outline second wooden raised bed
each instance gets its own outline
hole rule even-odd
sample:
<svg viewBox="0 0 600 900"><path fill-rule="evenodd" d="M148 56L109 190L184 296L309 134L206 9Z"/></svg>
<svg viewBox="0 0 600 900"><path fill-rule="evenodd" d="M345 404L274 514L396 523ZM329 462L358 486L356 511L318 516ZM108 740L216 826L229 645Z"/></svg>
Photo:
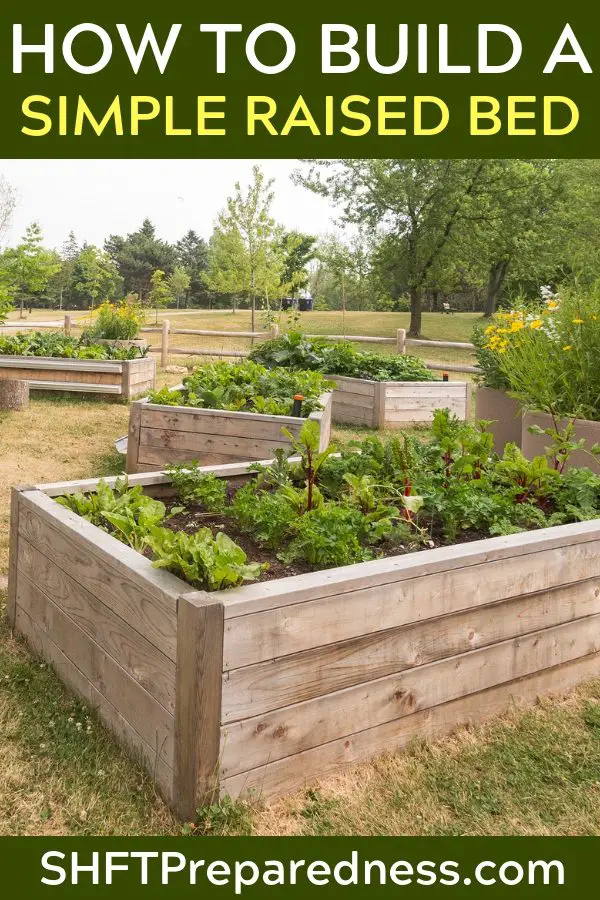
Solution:
<svg viewBox="0 0 600 900"><path fill-rule="evenodd" d="M142 399L131 405L126 466L127 473L153 471L168 464L197 460L204 465L263 459L270 456L278 448L289 448L290 442L282 432L282 426L297 436L306 419L289 416L275 416L256 413L156 405ZM323 409L311 413L308 418L316 422L320 430L320 450L326 449L330 440L332 395L329 391L320 397Z"/></svg>
<svg viewBox="0 0 600 900"><path fill-rule="evenodd" d="M333 394L332 416L334 422L381 428L401 428L410 423L431 421L435 410L441 408L447 408L461 419L469 419L471 407L471 382L432 381L418 382L379 381L343 376L330 375L326 376L337 384Z"/></svg>
<svg viewBox="0 0 600 900"><path fill-rule="evenodd" d="M600 521L585 522L404 555L212 593L197 591L167 572L153 568L149 560L52 500L58 494L96 490L97 480L14 489L11 511L8 614L11 624L53 666L64 681L96 708L104 723L142 760L168 802L189 822L199 805L252 790L266 797L301 787L306 781L421 739L442 735L462 723L478 721L502 711L514 699L532 703L538 695L560 692L600 673ZM157 474L132 476L152 496L173 494L168 476ZM252 478L246 463L211 469L219 478Z"/></svg>
<svg viewBox="0 0 600 900"><path fill-rule="evenodd" d="M57 390L82 393L95 393L120 396L124 399L143 396L155 387L155 360L151 358L142 358L130 360L90 360L27 356L0 356L0 379L14 379L28 381L31 390Z"/></svg>

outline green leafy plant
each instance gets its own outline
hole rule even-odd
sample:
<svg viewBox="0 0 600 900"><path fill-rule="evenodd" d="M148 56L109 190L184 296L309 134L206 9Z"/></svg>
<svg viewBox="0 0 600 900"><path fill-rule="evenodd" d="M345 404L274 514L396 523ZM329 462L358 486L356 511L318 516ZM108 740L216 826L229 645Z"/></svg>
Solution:
<svg viewBox="0 0 600 900"><path fill-rule="evenodd" d="M147 541L152 550L154 558L152 565L156 568L164 568L187 581L191 585L209 591L214 591L236 586L248 580L255 580L267 566L264 564L248 563L246 553L225 534L219 531L215 538L209 528L202 528L192 534L184 532L175 532L166 528L155 526L150 528Z"/></svg>
<svg viewBox="0 0 600 900"><path fill-rule="evenodd" d="M163 503L144 494L141 486L129 487L127 477L117 478L113 489L103 480L98 483L96 491L90 494L76 493L56 498L59 504L71 510L104 530L109 530L116 537L141 552L146 547L149 530L165 518L166 508Z"/></svg>
<svg viewBox="0 0 600 900"><path fill-rule="evenodd" d="M221 362L200 367L184 380L180 390L169 392L166 388L149 393L150 402L165 405L178 405L191 407L255 412L271 415L291 415L295 395L303 396L301 415L306 418L312 412L323 408L319 398L334 385L317 372L307 372L278 370L272 371L251 361L238 364Z"/></svg>
<svg viewBox="0 0 600 900"><path fill-rule="evenodd" d="M293 538L284 551L279 554L280 558L288 563L304 559L312 566L318 568L326 568L351 564L371 558L371 552L360 545L359 537L362 517L359 510L330 503L326 503L317 508L308 511L294 522L292 528Z"/></svg>
<svg viewBox="0 0 600 900"><path fill-rule="evenodd" d="M95 345L91 343L58 333L29 332L25 333L18 332L12 335L0 336L0 355L62 358L71 359L126 360L147 356L147 348L134 347L124 348L115 347L110 345Z"/></svg>
<svg viewBox="0 0 600 900"><path fill-rule="evenodd" d="M306 501L306 507L308 511L313 510L316 480L321 468L332 453L336 452L334 445L330 445L322 451L319 450L320 438L320 431L316 422L309 420L302 427L298 436L294 436L287 428L283 427L282 432L292 443L292 453L300 454L300 469L306 481L307 496Z"/></svg>
<svg viewBox="0 0 600 900"><path fill-rule="evenodd" d="M217 478L214 474L200 471L200 464L197 460L183 465L175 465L167 466L165 470L170 477L179 498L184 505L197 504L203 507L206 511L216 513L224 511L227 500L227 485L225 480Z"/></svg>
<svg viewBox="0 0 600 900"><path fill-rule="evenodd" d="M382 354L360 351L349 341L334 342L318 338L309 338L299 332L289 332L260 345L252 351L250 358L264 366L297 369L316 370L327 374L362 378L379 381L393 380L404 381L431 381L437 379L419 358L408 355Z"/></svg>

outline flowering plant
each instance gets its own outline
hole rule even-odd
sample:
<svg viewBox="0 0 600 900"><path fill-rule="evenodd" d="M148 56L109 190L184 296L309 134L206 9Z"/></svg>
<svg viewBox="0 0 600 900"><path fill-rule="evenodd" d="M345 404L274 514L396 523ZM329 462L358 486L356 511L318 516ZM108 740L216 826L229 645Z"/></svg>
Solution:
<svg viewBox="0 0 600 900"><path fill-rule="evenodd" d="M145 314L138 300L137 295L132 294L127 296L124 300L116 303L105 301L97 309L93 324L86 334L91 338L96 338L114 340L132 340L136 338L145 320Z"/></svg>
<svg viewBox="0 0 600 900"><path fill-rule="evenodd" d="M509 392L526 407L547 412L555 418L583 418L600 422L600 284L586 292L572 288L563 289L559 297L546 288L542 289L541 300L535 304L518 306L510 311L498 313L483 333L482 352L489 354L497 370L505 379Z"/></svg>

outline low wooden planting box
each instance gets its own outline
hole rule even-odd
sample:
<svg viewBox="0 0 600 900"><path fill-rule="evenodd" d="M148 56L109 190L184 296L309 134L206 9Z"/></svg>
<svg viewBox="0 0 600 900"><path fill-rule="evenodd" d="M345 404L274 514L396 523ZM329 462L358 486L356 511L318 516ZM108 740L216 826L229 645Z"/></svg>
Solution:
<svg viewBox="0 0 600 900"><path fill-rule="evenodd" d="M252 790L267 797L298 788L310 780L385 751L397 751L414 739L437 737L461 725L499 713L514 699L532 703L538 695L560 692L600 673L600 521L590 521L448 547L260 583L210 595L194 589L55 502L51 497L79 490L94 491L97 481L15 488L12 499L8 615L13 626L99 714L116 736L136 753L176 812L190 822L198 805L224 794L236 796ZM132 477L155 497L169 495L170 479L161 473ZM247 463L206 469L228 479L250 477Z"/></svg>
<svg viewBox="0 0 600 900"><path fill-rule="evenodd" d="M378 381L335 375L325 376L336 382L333 398L332 416L333 422L368 426L378 428L401 428L411 422L431 422L435 409L447 408L461 419L469 419L471 408L471 382L418 382Z"/></svg>
<svg viewBox="0 0 600 900"><path fill-rule="evenodd" d="M155 387L155 359L145 358L129 360L90 360L21 356L0 356L0 379L15 379L28 381L31 389L48 390L58 390L117 395L125 399L142 396Z"/></svg>
<svg viewBox="0 0 600 900"><path fill-rule="evenodd" d="M152 471L169 464L198 460L204 465L263 459L271 455L278 448L289 448L290 443L281 430L283 426L296 436L307 419L289 416L277 416L246 412L159 405L141 400L131 405L126 466L127 473ZM319 398L324 409L312 412L308 418L318 423L320 430L320 450L326 449L330 440L332 394L328 391Z"/></svg>

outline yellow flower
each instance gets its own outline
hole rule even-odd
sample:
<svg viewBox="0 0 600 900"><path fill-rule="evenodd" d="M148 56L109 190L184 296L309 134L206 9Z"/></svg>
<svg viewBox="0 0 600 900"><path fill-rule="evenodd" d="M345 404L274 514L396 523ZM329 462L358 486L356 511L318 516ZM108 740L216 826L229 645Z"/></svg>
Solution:
<svg viewBox="0 0 600 900"><path fill-rule="evenodd" d="M576 318L572 320L573 324L583 324L584 322L584 320L580 318Z"/></svg>
<svg viewBox="0 0 600 900"><path fill-rule="evenodd" d="M598 320L597 319L597 316L594 314L593 314L589 317L594 321Z"/></svg>
<svg viewBox="0 0 600 900"><path fill-rule="evenodd" d="M513 321L513 322L510 329L512 333L516 332L520 330L525 327L524 323L521 321L516 320L518 321Z"/></svg>
<svg viewBox="0 0 600 900"><path fill-rule="evenodd" d="M572 345L567 345L563 347L563 351L568 351L572 350Z"/></svg>
<svg viewBox="0 0 600 900"><path fill-rule="evenodd" d="M529 327L532 329L538 329L542 326L543 322L541 319L536 319L531 322Z"/></svg>
<svg viewBox="0 0 600 900"><path fill-rule="evenodd" d="M491 334L495 331L496 327L497 326L491 325L486 328L484 333L487 334L485 335Z"/></svg>
<svg viewBox="0 0 600 900"><path fill-rule="evenodd" d="M557 301L553 300L549 300L545 302L548 308L548 309L552 310L557 309L558 305Z"/></svg>

